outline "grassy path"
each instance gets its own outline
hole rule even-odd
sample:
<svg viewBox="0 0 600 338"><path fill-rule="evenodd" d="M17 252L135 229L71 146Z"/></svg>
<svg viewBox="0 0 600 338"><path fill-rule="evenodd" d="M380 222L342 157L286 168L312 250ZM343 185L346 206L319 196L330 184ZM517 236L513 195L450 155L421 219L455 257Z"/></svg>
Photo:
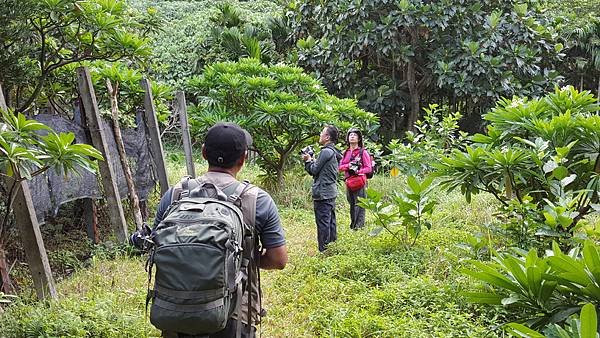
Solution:
<svg viewBox="0 0 600 338"><path fill-rule="evenodd" d="M447 337L451 336L494 337L488 330L491 324L481 309L465 303L458 293L472 286L471 282L458 272L464 258L455 246L468 235L475 232L478 224L488 222L493 208L489 198L476 197L471 205L466 205L461 196L440 194L440 206L432 216L433 228L423 233L415 246L405 247L388 236L369 237L366 230L350 231L347 204L342 194L337 200L338 240L324 255L317 252L316 229L309 193L311 179L298 175L280 194L276 194L289 249L289 264L283 271L266 271L262 272L263 306L268 312L262 327L262 337ZM60 300L46 303L23 300L0 317L0 337L46 336L77 337L158 337L159 333L144 316L147 275L144 269L145 258L123 254L108 244L108 248L97 249L89 267L78 271L70 277L57 283ZM388 193L400 188L401 180L377 177L371 184L374 189ZM172 183L183 174L181 167L169 168ZM242 178L253 180L257 173L250 168Z"/></svg>

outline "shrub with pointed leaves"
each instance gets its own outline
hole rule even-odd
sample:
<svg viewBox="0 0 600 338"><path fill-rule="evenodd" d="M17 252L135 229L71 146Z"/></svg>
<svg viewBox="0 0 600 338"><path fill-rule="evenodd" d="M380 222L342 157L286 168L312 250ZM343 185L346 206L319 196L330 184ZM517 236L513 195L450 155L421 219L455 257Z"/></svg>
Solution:
<svg viewBox="0 0 600 338"><path fill-rule="evenodd" d="M465 151L455 150L438 164L436 175L441 177L441 185L450 190L459 188L469 203L472 195L481 192L492 193L505 209L514 198L520 203L531 203L537 206L538 213L531 220L531 230L539 235L570 238L576 230L578 222L591 213L600 211L600 109L596 98L588 92L580 92L570 87L560 88L540 99L517 98L500 100L495 108L483 116L489 123L486 134L476 134L471 139L472 143Z"/></svg>
<svg viewBox="0 0 600 338"><path fill-rule="evenodd" d="M230 62L216 63L205 68L202 76L194 78L189 82L189 91L195 104L190 110L191 133L197 138L201 139L208 127L219 121L237 122L251 133L254 139L252 150L258 154L258 165L266 171L268 181L282 185L284 170L296 158L297 149L313 142L322 129L324 124L334 124L342 132L354 125L370 133L376 126L378 120L375 115L358 108L355 99L341 99L327 93L318 80L304 72L301 68L280 64L268 66L255 59L243 59L238 62Z"/></svg>

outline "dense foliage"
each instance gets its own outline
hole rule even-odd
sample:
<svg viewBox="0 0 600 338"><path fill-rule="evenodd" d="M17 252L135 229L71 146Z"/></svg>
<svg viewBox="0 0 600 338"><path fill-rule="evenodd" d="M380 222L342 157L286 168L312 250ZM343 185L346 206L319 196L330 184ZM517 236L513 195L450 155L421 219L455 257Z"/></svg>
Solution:
<svg viewBox="0 0 600 338"><path fill-rule="evenodd" d="M189 85L191 93L198 104L190 110L190 116L192 131L196 137L200 137L214 122L227 120L237 122L248 130L255 139L251 149L258 154L258 163L265 171L268 177L275 179L280 187L283 182L284 170L295 158L296 151L313 140L320 132L324 124L335 124L341 131L355 125L367 130L378 121L374 115L357 107L354 100L338 98L327 93L318 80L305 73L299 68L281 64L267 66L254 59L243 59L238 62L217 63L205 68L202 76L191 80Z"/></svg>
<svg viewBox="0 0 600 338"><path fill-rule="evenodd" d="M59 0L44 1L34 0L4 0L0 5L2 12L0 26L0 66L3 70L0 76L0 81L7 93L6 98L8 106L23 112L35 104L53 111L61 112L66 108L70 107L75 91L73 66L85 61L103 60L107 61L124 60L128 62L137 62L150 55L151 50L146 37L158 24L152 11L142 14L132 11L122 0L101 0L93 1Z"/></svg>
<svg viewBox="0 0 600 338"><path fill-rule="evenodd" d="M599 210L600 172L600 108L596 99L588 92L579 92L572 87L557 89L543 98L530 100L519 98L501 100L496 107L483 116L489 123L486 135L478 134L472 137L473 144L464 151L456 149L439 163L437 175L442 176L442 184L449 189L459 188L469 202L472 195L483 191L493 194L503 206L505 214L514 214L520 224L513 234L518 245L527 248L537 236L559 236L569 240L577 229L578 222L590 214Z"/></svg>
<svg viewBox="0 0 600 338"><path fill-rule="evenodd" d="M161 19L166 23L158 33L152 35L153 54L151 58L154 65L152 71L156 78L181 89L190 77L201 72L205 65L218 61L237 60L238 55L230 59L216 39L220 39L219 30L236 28L239 34L244 34L245 26L252 27L260 32L261 38L265 34L270 35L266 28L268 18L279 13L280 7L275 2L266 0L256 1L210 1L206 0L188 1L129 0L130 4L142 12L149 9L156 10ZM239 46L240 41L238 40L233 44ZM267 37L263 40L268 46ZM235 39L242 37L236 34Z"/></svg>
<svg viewBox="0 0 600 338"><path fill-rule="evenodd" d="M560 45L555 45L556 38L551 28L545 26L541 8L532 1L523 3L512 1L448 1L426 2L405 0L396 2L374 0L361 2L347 1L338 2L302 1L293 3L293 22L299 49L299 62L322 77L325 85L337 94L359 98L362 107L380 114L383 129L392 137L407 129L412 129L419 116L423 103L443 103L466 115L479 114L491 106L499 97L517 95L538 96L553 85L558 75L553 69L560 56Z"/></svg>

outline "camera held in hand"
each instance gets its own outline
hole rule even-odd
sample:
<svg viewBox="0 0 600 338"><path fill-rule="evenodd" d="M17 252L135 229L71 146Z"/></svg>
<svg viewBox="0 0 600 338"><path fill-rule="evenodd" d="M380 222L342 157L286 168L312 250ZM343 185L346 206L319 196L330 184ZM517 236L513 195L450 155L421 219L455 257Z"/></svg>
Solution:
<svg viewBox="0 0 600 338"><path fill-rule="evenodd" d="M360 169L360 162L355 160L356 161L352 161L349 163L349 167L348 171L350 175L356 175Z"/></svg>
<svg viewBox="0 0 600 338"><path fill-rule="evenodd" d="M314 153L314 150L312 146L310 144L299 151L299 155L302 155L307 154L312 157L313 157Z"/></svg>
<svg viewBox="0 0 600 338"><path fill-rule="evenodd" d="M129 239L129 243L138 249L144 251L148 251L154 244L152 237L152 231L150 227L145 223L144 223L140 229L131 234Z"/></svg>

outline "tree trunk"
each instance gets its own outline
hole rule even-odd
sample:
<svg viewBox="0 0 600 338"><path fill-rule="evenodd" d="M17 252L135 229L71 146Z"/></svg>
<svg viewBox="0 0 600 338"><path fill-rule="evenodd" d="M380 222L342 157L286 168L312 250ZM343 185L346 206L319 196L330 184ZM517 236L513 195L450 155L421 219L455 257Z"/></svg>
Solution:
<svg viewBox="0 0 600 338"><path fill-rule="evenodd" d="M418 119L419 115L420 107L420 94L417 86L416 77L416 66L414 61L409 61L407 65L407 82L409 90L410 98L410 111L409 111L406 123L407 130L411 131L415 131L414 125Z"/></svg>
<svg viewBox="0 0 600 338"><path fill-rule="evenodd" d="M414 125L418 119L420 111L420 94L421 89L419 83L417 80L417 71L416 56L408 60L407 66L406 77L410 98L410 111L406 123L407 131L415 131ZM418 27L412 27L409 32L410 36L410 43L412 47L416 49L418 45Z"/></svg>
<svg viewBox="0 0 600 338"><path fill-rule="evenodd" d="M282 168L278 168L277 173L277 188L280 192L281 189L283 189L285 182L284 170Z"/></svg>
<svg viewBox="0 0 600 338"><path fill-rule="evenodd" d="M0 266L1 286L0 291L6 294L14 294L15 290L9 275L9 267L4 246L4 242L0 241Z"/></svg>
<svg viewBox="0 0 600 338"><path fill-rule="evenodd" d="M598 79L597 97L597 99L600 100L600 76Z"/></svg>
<svg viewBox="0 0 600 338"><path fill-rule="evenodd" d="M124 174L128 188L131 206L133 210L136 227L138 229L142 228L143 221L139 205L139 200L135 188L131 172L126 155L118 120L119 114L117 102L118 88L118 83L116 83L114 89L109 79L107 79L106 83L110 99L111 107L113 130L121 164L122 165Z"/></svg>

